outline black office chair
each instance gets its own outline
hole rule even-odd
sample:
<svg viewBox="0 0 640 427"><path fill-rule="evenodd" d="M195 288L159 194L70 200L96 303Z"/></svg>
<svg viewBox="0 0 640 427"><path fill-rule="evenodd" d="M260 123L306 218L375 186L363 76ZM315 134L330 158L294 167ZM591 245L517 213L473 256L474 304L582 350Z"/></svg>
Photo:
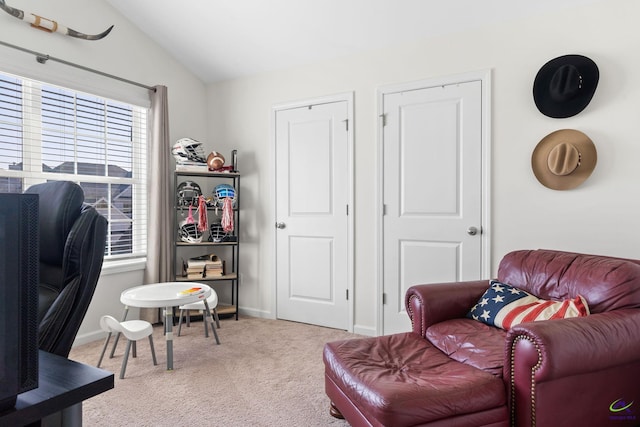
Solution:
<svg viewBox="0 0 640 427"><path fill-rule="evenodd" d="M60 356L67 357L91 301L102 268L107 231L107 220L92 207L84 203L84 194L80 185L67 181L54 181L30 186L25 192L39 194L40 260L40 271L38 321L38 344L40 349Z"/></svg>

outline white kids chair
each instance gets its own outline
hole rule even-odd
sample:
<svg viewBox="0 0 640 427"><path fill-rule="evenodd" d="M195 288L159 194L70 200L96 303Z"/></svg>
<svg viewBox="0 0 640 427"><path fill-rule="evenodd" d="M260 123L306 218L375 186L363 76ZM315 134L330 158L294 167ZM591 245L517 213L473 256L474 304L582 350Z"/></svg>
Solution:
<svg viewBox="0 0 640 427"><path fill-rule="evenodd" d="M178 336L180 336L183 317L186 316L186 323L189 328L190 324L190 316L189 314L190 310L197 310L203 314L203 321L205 328L205 336L208 337L208 324L211 320L210 313L206 313L205 301L203 300L197 302L180 306L178 330ZM216 308L218 304L218 299L216 291L211 288L211 295L206 300L209 309L213 314L217 327L220 328L219 316ZM220 343L217 333L213 324L211 324L211 328L215 337L217 344L221 344Z"/></svg>
<svg viewBox="0 0 640 427"><path fill-rule="evenodd" d="M124 356L121 367L120 375L119 379L124 379L130 349L133 342L133 357L137 357L136 346L136 341L148 336L150 345L153 362L155 366L157 363L152 335L153 331L152 323L142 320L132 320L120 322L110 315L103 315L100 321L100 326L108 335L104 343L97 367L100 367L107 347L112 334L115 333L122 333L127 339L127 343Z"/></svg>

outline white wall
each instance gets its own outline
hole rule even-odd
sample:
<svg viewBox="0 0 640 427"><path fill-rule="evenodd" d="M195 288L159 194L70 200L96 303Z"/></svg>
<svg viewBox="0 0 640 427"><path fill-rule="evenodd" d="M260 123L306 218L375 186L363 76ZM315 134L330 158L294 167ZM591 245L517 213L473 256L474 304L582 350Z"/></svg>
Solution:
<svg viewBox="0 0 640 427"><path fill-rule="evenodd" d="M0 40L38 52L152 86L158 84L168 86L171 141L187 135L202 140L206 135L206 101L204 84L157 46L106 3L101 1L61 0L54 2L45 2L34 0L23 0L12 5L55 20L62 24L86 33L99 33L115 23L114 31L101 41L88 41L75 39L59 34L50 34L34 29L2 12L0 18ZM129 287L142 284L142 272L139 265L115 269L104 267L94 298L80 330L76 344L100 338L99 317L104 314L121 315L122 309L119 299L120 292ZM33 56L0 45L0 71L19 72L34 78L49 81L54 77L57 81L68 80L89 88L109 87L116 91L145 95L144 91L133 86L116 84L112 79L98 78L93 74L67 67L50 61L45 65L38 64ZM149 219L154 220L152 211Z"/></svg>
<svg viewBox="0 0 640 427"><path fill-rule="evenodd" d="M545 247L640 258L639 231L635 224L640 208L636 183L640 182L640 169L636 165L640 152L638 130L640 88L634 81L640 66L640 34L635 30L640 13L640 4L633 0L610 0L577 10L509 23L470 33L427 40L367 54L211 85L205 89L203 84L103 1L61 0L54 2L23 0L17 5L86 33L98 32L115 23L114 31L104 40L91 42L38 31L6 14L0 24L0 40L150 85L163 84L169 87L171 140L189 136L206 142L209 148L227 153L237 147L242 178L242 282L240 292L241 312L269 317L275 315L273 296L273 204L269 117L273 104L355 91L355 186L356 242L355 331L372 334L376 331L375 274L376 121L375 91L378 86L491 68L493 75L492 265L496 268L499 259L512 249ZM558 121L538 113L531 98L532 83L538 68L548 60L571 52L590 56L600 67L601 81L591 104L578 116ZM561 192L549 190L539 184L531 173L530 155L537 142L547 134L561 128L576 128L590 135L598 150L598 164L591 178L574 191ZM121 290L142 283L141 270L106 270L99 281L96 295L79 334L79 343L95 338L100 314L119 314L122 308L118 299ZM0 45L0 71L6 63L44 80L56 70L65 70L64 65L38 64L33 57ZM83 78L81 73L69 71L71 79Z"/></svg>
<svg viewBox="0 0 640 427"><path fill-rule="evenodd" d="M267 316L275 315L273 296L273 225L272 158L270 138L270 111L274 104L351 91L355 92L355 196L356 234L355 332L375 333L377 309L374 296L377 284L375 234L376 172L376 88L384 84L405 82L490 68L493 76L491 204L492 251L491 260L494 272L500 259L508 251L525 248L550 248L640 258L640 230L637 226L640 204L638 185L640 181L640 138L637 127L640 117L640 85L636 84L636 76L640 71L640 33L635 29L640 15L640 3L634 0L612 0L539 18L515 21L468 33L432 39L351 57L210 85L208 89L209 141L211 148L225 153L236 147L239 151L239 168L242 173L242 232L240 304L244 312ZM532 100L532 84L537 71L547 60L572 52L593 58L600 68L600 83L591 104L577 116L565 119L551 119L538 112ZM576 128L590 136L598 149L598 163L593 175L582 185L573 191L554 191L542 186L532 174L530 163L533 148L548 133L561 128Z"/></svg>

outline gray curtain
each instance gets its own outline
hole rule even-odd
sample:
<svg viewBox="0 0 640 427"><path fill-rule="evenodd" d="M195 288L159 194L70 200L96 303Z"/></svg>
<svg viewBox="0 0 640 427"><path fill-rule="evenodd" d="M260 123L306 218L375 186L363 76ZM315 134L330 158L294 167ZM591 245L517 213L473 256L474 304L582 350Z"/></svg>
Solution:
<svg viewBox="0 0 640 427"><path fill-rule="evenodd" d="M173 222L171 192L171 174L170 167L171 143L169 129L167 86L155 86L151 94L151 102L150 139L148 149L148 200L147 261L144 278L145 284L171 281L173 241ZM140 318L156 324L161 320L158 309L144 309L140 309Z"/></svg>

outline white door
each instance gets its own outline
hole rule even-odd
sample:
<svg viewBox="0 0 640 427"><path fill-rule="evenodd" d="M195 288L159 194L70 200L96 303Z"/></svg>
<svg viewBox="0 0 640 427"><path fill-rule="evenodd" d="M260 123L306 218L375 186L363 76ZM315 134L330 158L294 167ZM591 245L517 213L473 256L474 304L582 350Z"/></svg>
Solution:
<svg viewBox="0 0 640 427"><path fill-rule="evenodd" d="M384 211L382 220L383 252L383 334L407 331L411 329L410 321L405 309L405 292L413 284L446 282L481 279L482 270L482 115L482 81L472 81L382 94L383 124L382 134L383 195Z"/></svg>
<svg viewBox="0 0 640 427"><path fill-rule="evenodd" d="M348 212L350 200L350 189L349 106L347 100L313 105L276 111L275 125L276 179L276 289L277 318L348 330L350 317L348 294L351 286L349 275L349 225Z"/></svg>

